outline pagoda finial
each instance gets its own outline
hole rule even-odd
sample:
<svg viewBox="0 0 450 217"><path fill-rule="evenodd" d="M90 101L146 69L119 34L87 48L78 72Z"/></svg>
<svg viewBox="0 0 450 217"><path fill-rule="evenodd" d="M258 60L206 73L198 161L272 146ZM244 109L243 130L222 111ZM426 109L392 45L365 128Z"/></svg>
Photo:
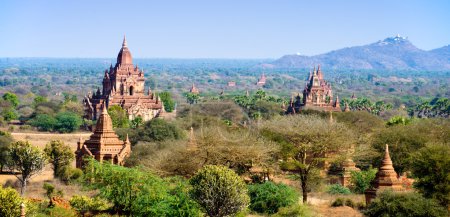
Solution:
<svg viewBox="0 0 450 217"><path fill-rule="evenodd" d="M122 47L127 47L126 35L124 35L124 37Z"/></svg>
<svg viewBox="0 0 450 217"><path fill-rule="evenodd" d="M102 113L100 114L107 114L107 111L106 104L104 101L102 104Z"/></svg>
<svg viewBox="0 0 450 217"><path fill-rule="evenodd" d="M130 143L129 138L129 136L127 132L125 142Z"/></svg>

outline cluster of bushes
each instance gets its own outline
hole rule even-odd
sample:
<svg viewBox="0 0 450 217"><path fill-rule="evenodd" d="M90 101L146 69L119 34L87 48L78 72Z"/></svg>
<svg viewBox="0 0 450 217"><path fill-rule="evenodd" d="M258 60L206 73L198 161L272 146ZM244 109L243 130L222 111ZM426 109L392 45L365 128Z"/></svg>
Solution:
<svg viewBox="0 0 450 217"><path fill-rule="evenodd" d="M63 133L69 133L78 130L82 124L82 120L80 116L74 113L70 112L60 112L55 115L45 114L39 114L28 122L32 126L36 127L38 130L45 131L57 131Z"/></svg>

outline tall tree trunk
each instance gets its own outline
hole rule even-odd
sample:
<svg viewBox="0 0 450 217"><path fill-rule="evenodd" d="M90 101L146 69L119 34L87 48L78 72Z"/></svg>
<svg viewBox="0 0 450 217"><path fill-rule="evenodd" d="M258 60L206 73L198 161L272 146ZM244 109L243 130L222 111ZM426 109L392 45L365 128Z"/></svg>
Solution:
<svg viewBox="0 0 450 217"><path fill-rule="evenodd" d="M21 192L20 193L22 198L24 195L26 190L27 184L27 179L23 179L22 183L21 184Z"/></svg>
<svg viewBox="0 0 450 217"><path fill-rule="evenodd" d="M307 181L307 175L305 174L300 174L301 182L302 193L303 199L302 197L303 204L306 204L307 202L307 189L308 191L307 187L308 187L307 183L308 179Z"/></svg>

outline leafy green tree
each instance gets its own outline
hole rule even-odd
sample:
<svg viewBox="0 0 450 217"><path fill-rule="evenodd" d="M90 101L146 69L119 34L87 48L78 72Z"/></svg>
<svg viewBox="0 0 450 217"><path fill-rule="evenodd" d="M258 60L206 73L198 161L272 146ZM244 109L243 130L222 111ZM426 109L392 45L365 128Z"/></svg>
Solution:
<svg viewBox="0 0 450 217"><path fill-rule="evenodd" d="M405 117L399 116L395 116L391 118L390 118L386 124L386 126L402 125L406 125L410 123L411 121L411 119Z"/></svg>
<svg viewBox="0 0 450 217"><path fill-rule="evenodd" d="M351 173L351 177L350 181L352 185L351 186L352 191L359 194L363 194L370 186L371 181L376 178L377 169L374 169L370 168L370 169L363 171L352 171Z"/></svg>
<svg viewBox="0 0 450 217"><path fill-rule="evenodd" d="M281 145L282 149L283 160L281 166L282 170L290 171L299 176L303 195L303 203L307 203L307 194L309 190L309 185L314 172L325 167L323 163L331 158L330 153L338 154L340 151L344 151L354 140L354 135L345 125L328 121L315 116L309 116L297 115L295 116L285 116L273 119L264 123L261 127L261 131L265 136Z"/></svg>
<svg viewBox="0 0 450 217"><path fill-rule="evenodd" d="M128 126L129 121L128 116L126 112L121 106L117 105L113 105L108 108L108 113L110 116L112 120L113 126L115 128L127 128Z"/></svg>
<svg viewBox="0 0 450 217"><path fill-rule="evenodd" d="M175 108L175 103L170 92L164 91L159 94L159 96L164 105L164 108L166 112L172 112Z"/></svg>
<svg viewBox="0 0 450 217"><path fill-rule="evenodd" d="M57 121L53 116L46 114L38 114L36 117L30 120L30 124L35 127L36 127L40 130L45 131L52 131L55 129L57 122Z"/></svg>
<svg viewBox="0 0 450 217"><path fill-rule="evenodd" d="M187 102L190 104L196 104L198 102L200 98L199 94L193 93L188 93L186 94Z"/></svg>
<svg viewBox="0 0 450 217"><path fill-rule="evenodd" d="M55 128L58 131L62 133L67 133L72 132L80 128L82 121L81 117L74 113L70 112L61 112L56 115L56 120L57 122Z"/></svg>
<svg viewBox="0 0 450 217"><path fill-rule="evenodd" d="M22 198L19 195L17 191L11 188L3 188L0 184L0 216L5 217L15 217L20 216L20 207L22 202Z"/></svg>
<svg viewBox="0 0 450 217"><path fill-rule="evenodd" d="M219 217L232 215L244 209L249 204L249 197L247 194L247 188L243 180L233 171L223 166L219 166L207 165L194 176L190 179L190 183L192 186L191 195L205 210L209 217Z"/></svg>
<svg viewBox="0 0 450 217"><path fill-rule="evenodd" d="M4 100L10 102L13 108L16 108L19 104L19 100L16 94L10 92L6 92L2 97Z"/></svg>
<svg viewBox="0 0 450 217"><path fill-rule="evenodd" d="M43 96L38 95L34 98L33 102L33 106L35 107L42 103L47 102L48 100L47 98Z"/></svg>
<svg viewBox="0 0 450 217"><path fill-rule="evenodd" d="M257 184L249 185L250 206L248 207L252 210L257 212L262 213L272 214L278 212L279 208L286 207L296 204L298 201L299 196L297 192L292 188L286 185L282 184L277 184L269 181L262 184Z"/></svg>
<svg viewBox="0 0 450 217"><path fill-rule="evenodd" d="M175 124L171 123L168 122L162 119L152 119L152 120L145 123L143 127L138 129L137 138L129 138L133 141L145 141L150 142L155 141L174 140L179 139L183 137L183 133Z"/></svg>
<svg viewBox="0 0 450 217"><path fill-rule="evenodd" d="M89 159L85 168L87 184L94 189L98 189L100 193L99 196L107 200L112 204L115 211L120 214L135 216L200 216L200 211L196 203L187 196L186 190L186 186L178 183L168 183L160 178L150 173L142 171L136 168L127 168L107 163L102 164L93 159Z"/></svg>
<svg viewBox="0 0 450 217"><path fill-rule="evenodd" d="M385 191L376 196L378 197L370 203L364 212L365 215L369 217L391 216L402 217L443 217L448 216L447 211L436 202L436 201L424 198L420 194L412 192L408 193L394 193L390 191Z"/></svg>
<svg viewBox="0 0 450 217"><path fill-rule="evenodd" d="M0 172L3 172L4 167L7 163L8 157L8 147L13 141L13 140L9 133L7 132L0 131Z"/></svg>
<svg viewBox="0 0 450 217"><path fill-rule="evenodd" d="M5 121L17 120L19 116L17 112L14 108L8 108L6 109L5 109L1 112L3 117Z"/></svg>
<svg viewBox="0 0 450 217"><path fill-rule="evenodd" d="M450 146L448 145L432 145L423 148L413 154L412 171L415 177L417 178L413 185L426 197L436 199L444 206L450 206Z"/></svg>
<svg viewBox="0 0 450 217"><path fill-rule="evenodd" d="M8 169L14 172L19 170L20 174L14 173L20 182L21 186L21 195L23 196L25 193L28 181L33 176L43 170L47 160L45 154L42 150L37 147L33 146L27 141L19 141L11 144L8 154L9 159L7 162Z"/></svg>
<svg viewBox="0 0 450 217"><path fill-rule="evenodd" d="M139 116L135 117L132 121L131 119L130 124L131 128L135 129L139 127L143 124L143 120L141 116Z"/></svg>
<svg viewBox="0 0 450 217"><path fill-rule="evenodd" d="M70 166L75 157L75 156L69 145L65 145L63 141L57 140L53 140L47 144L44 150L48 158L50 163L52 164L54 172L54 177L61 177Z"/></svg>

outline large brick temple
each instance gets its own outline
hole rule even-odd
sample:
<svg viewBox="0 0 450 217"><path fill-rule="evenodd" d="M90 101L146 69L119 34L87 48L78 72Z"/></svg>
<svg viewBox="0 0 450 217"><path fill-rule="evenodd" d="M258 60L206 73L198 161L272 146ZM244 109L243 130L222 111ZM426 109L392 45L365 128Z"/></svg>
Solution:
<svg viewBox="0 0 450 217"><path fill-rule="evenodd" d="M316 67L311 73L310 71L309 77L305 85L303 92L303 99L299 94L294 98L293 96L290 101L289 106L286 111L287 114L291 114L296 113L303 109L314 109L328 111L333 111L340 112L341 110L338 95L335 100L333 97L333 92L330 83L326 81L319 65L316 71Z"/></svg>
<svg viewBox="0 0 450 217"><path fill-rule="evenodd" d="M109 69L105 70L102 84L103 88L88 94L83 100L85 111L85 118L91 120L97 120L101 112L102 106L104 104L108 107L114 105L119 105L126 111L129 118L131 120L139 116L145 121L150 120L160 115L164 110L163 102L149 89L145 92L145 82L144 71L136 65L133 65L133 61L131 53L127 45L125 36L117 58L117 62L113 68L112 64Z"/></svg>

